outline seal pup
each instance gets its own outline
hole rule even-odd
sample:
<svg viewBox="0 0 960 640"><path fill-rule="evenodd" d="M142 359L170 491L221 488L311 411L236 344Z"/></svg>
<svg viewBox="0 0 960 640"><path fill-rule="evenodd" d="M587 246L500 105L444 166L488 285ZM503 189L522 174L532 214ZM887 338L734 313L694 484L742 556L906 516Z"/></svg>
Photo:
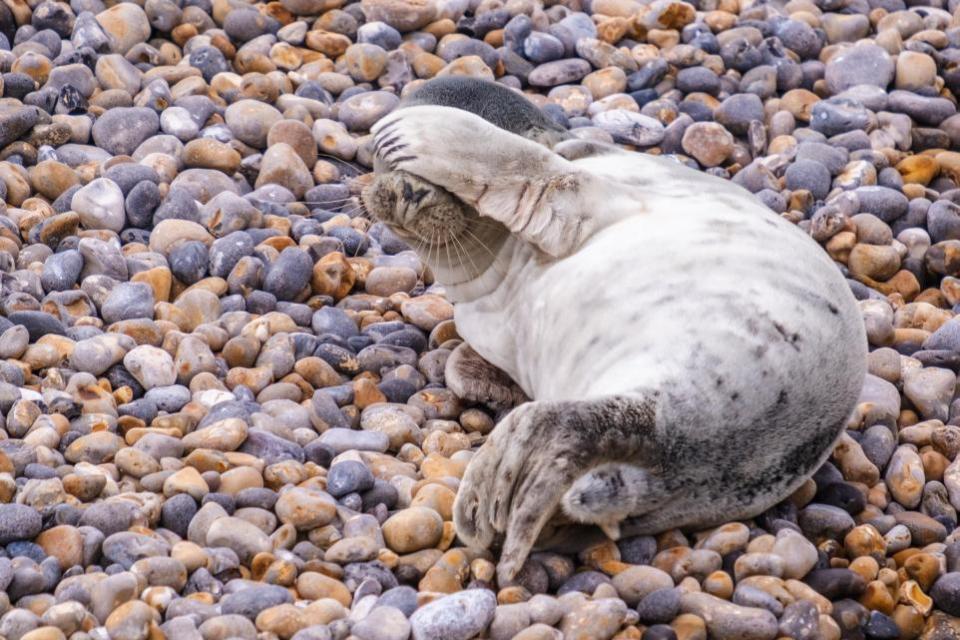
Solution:
<svg viewBox="0 0 960 640"><path fill-rule="evenodd" d="M792 493L828 457L855 404L865 376L867 345L860 311L839 269L812 239L736 185L662 158L583 140L565 139L550 147L497 127L475 113L449 106L421 104L399 108L373 127L376 179L362 194L369 211L415 245L453 301L458 332L476 353L515 382L531 400L513 408L497 425L469 463L455 503L456 532L469 545L486 548L502 538L498 576L502 583L516 576L547 523L561 513L575 522L600 526L610 535L653 533L676 527L702 528L758 515Z"/></svg>

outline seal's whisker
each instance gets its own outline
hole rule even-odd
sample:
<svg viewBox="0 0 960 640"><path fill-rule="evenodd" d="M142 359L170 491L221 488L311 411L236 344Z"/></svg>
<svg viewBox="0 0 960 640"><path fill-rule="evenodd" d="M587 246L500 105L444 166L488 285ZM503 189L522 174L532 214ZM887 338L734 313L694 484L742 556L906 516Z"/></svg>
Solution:
<svg viewBox="0 0 960 640"><path fill-rule="evenodd" d="M440 263L441 253L440 231L437 230L433 232L432 231L431 240L436 249L436 257L434 258L437 263Z"/></svg>
<svg viewBox="0 0 960 640"><path fill-rule="evenodd" d="M445 240L444 243L444 247L446 255L448 268L452 263L452 262L450 254L450 242Z"/></svg>
<svg viewBox="0 0 960 640"><path fill-rule="evenodd" d="M493 264L499 267L501 259L499 255L495 253L484 243L482 239L472 232L469 228L465 228L464 231L466 233L486 251L493 259Z"/></svg>
<svg viewBox="0 0 960 640"><path fill-rule="evenodd" d="M350 210L352 212L357 212L366 213L368 214L369 212L365 205L361 202Z"/></svg>
<svg viewBox="0 0 960 640"><path fill-rule="evenodd" d="M349 161L344 160L341 158L326 153L318 152L318 156L323 158L333 160L351 168L352 169L357 169L357 166Z"/></svg>
<svg viewBox="0 0 960 640"><path fill-rule="evenodd" d="M427 242L426 246L427 252L425 260L425 264L428 264L432 262L432 254L434 246L433 243L433 234L431 234L430 238Z"/></svg>
<svg viewBox="0 0 960 640"><path fill-rule="evenodd" d="M431 233L430 249L428 253L428 263L432 263L434 261L433 256L433 250L436 249L437 255L436 261L439 262L439 258L440 254L439 245L436 241L437 235L436 231Z"/></svg>
<svg viewBox="0 0 960 640"><path fill-rule="evenodd" d="M317 207L328 211L342 207L346 205L356 206L355 202L352 198L339 201L302 201L305 206L312 207ZM331 211L334 213L338 213L338 211Z"/></svg>
<svg viewBox="0 0 960 640"><path fill-rule="evenodd" d="M417 240L417 246L414 250L418 257L422 256L424 247L424 243L423 239ZM421 257L420 264L421 262L421 269L418 277L422 280L426 272L426 264Z"/></svg>
<svg viewBox="0 0 960 640"><path fill-rule="evenodd" d="M480 275L481 271L476 264L466 247L459 238L454 237L455 242L463 251L470 263L474 274Z"/></svg>
<svg viewBox="0 0 960 640"><path fill-rule="evenodd" d="M358 196L349 196L344 198L331 199L327 200L306 200L300 201L306 204L339 205L352 200Z"/></svg>
<svg viewBox="0 0 960 640"><path fill-rule="evenodd" d="M339 214L344 214L350 216L356 212L364 210L364 208L361 204L350 208L346 210L337 212Z"/></svg>
<svg viewBox="0 0 960 640"><path fill-rule="evenodd" d="M465 265L457 245L456 240L454 236L448 232L446 242L447 246L453 245L452 246L455 256L457 260L457 267L462 269Z"/></svg>

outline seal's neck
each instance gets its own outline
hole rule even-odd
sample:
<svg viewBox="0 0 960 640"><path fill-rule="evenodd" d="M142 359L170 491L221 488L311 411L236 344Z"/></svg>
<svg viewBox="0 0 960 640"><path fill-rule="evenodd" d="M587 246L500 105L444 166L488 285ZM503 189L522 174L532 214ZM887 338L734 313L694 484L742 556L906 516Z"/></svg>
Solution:
<svg viewBox="0 0 960 640"><path fill-rule="evenodd" d="M493 291L503 282L516 249L518 242L503 225L495 221L478 217L467 225L466 230L440 248L435 248L426 255L421 255L433 272L437 282L443 285L450 300L454 302L469 302L486 295Z"/></svg>

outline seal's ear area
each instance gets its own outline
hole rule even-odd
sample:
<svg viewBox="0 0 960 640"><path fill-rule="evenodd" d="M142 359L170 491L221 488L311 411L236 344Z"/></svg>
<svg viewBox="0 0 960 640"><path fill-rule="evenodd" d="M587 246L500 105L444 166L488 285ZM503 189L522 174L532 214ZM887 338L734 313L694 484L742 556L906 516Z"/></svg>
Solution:
<svg viewBox="0 0 960 640"><path fill-rule="evenodd" d="M544 146L549 149L555 150L557 145L561 144L566 141L572 141L573 139L567 131L562 129L545 129L538 126L534 126L524 132L519 133L524 137Z"/></svg>
<svg viewBox="0 0 960 640"><path fill-rule="evenodd" d="M605 155L628 154L629 152L610 144L596 141L571 138L566 138L552 147L552 150L559 155L569 161L573 161L584 158Z"/></svg>

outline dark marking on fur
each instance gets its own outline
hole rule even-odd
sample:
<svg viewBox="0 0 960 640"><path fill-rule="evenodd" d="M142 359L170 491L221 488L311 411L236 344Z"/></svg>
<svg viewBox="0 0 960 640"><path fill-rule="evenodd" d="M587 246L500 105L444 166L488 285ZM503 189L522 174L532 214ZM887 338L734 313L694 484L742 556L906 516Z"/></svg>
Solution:
<svg viewBox="0 0 960 640"><path fill-rule="evenodd" d="M495 82L460 76L448 76L432 79L401 100L400 108L422 105L448 106L473 113L500 128L529 139L533 139L548 147L572 137L566 130L547 117L543 112L521 94Z"/></svg>
<svg viewBox="0 0 960 640"><path fill-rule="evenodd" d="M783 340L789 344L794 349L799 352L800 348L797 343L802 339L798 333L790 333L781 323L774 321L773 325L777 332L782 336Z"/></svg>
<svg viewBox="0 0 960 640"><path fill-rule="evenodd" d="M391 166L397 166L399 163L409 161L416 160L418 156L412 155L406 155L390 159Z"/></svg>
<svg viewBox="0 0 960 640"><path fill-rule="evenodd" d="M390 135L399 124L399 120L394 120L383 127L376 136L374 142L374 148L377 152L383 144L386 137Z"/></svg>

